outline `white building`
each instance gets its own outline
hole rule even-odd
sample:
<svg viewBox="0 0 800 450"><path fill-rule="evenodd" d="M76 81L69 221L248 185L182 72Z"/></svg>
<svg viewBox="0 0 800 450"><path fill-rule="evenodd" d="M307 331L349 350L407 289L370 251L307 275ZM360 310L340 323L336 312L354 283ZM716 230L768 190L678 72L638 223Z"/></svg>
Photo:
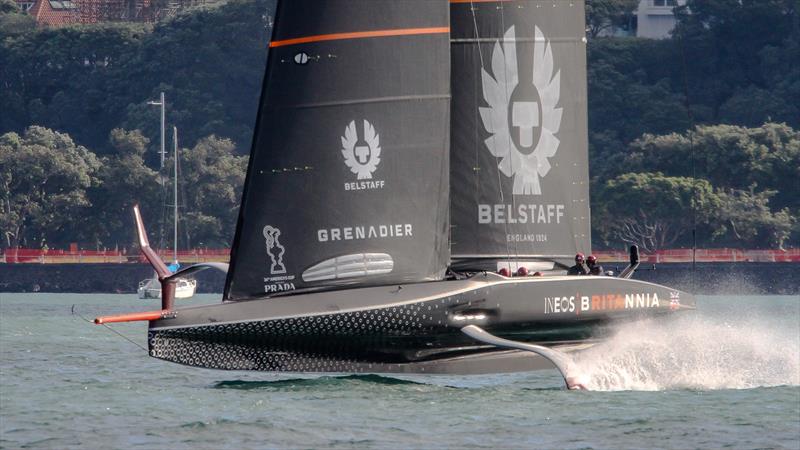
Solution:
<svg viewBox="0 0 800 450"><path fill-rule="evenodd" d="M667 38L677 22L672 11L674 7L685 4L687 0L640 0L636 13L636 36L645 38L660 39Z"/></svg>

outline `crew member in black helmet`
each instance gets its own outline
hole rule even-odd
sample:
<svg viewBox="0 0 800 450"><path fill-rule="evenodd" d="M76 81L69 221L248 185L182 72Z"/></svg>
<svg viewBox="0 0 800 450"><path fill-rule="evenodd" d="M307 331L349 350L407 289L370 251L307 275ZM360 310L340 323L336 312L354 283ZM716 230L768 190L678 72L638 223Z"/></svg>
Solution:
<svg viewBox="0 0 800 450"><path fill-rule="evenodd" d="M597 258L593 255L591 255L586 258L586 264L589 270L589 275L604 275L603 267L597 263Z"/></svg>
<svg viewBox="0 0 800 450"><path fill-rule="evenodd" d="M577 253L575 257L575 265L569 268L566 275L586 275L589 273L588 270L584 264L584 260L585 258L583 253Z"/></svg>

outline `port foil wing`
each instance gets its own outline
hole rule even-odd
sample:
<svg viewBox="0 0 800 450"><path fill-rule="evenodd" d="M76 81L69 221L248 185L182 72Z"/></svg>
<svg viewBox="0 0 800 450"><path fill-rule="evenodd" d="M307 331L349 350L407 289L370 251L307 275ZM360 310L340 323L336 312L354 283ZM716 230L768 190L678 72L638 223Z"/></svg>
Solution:
<svg viewBox="0 0 800 450"><path fill-rule="evenodd" d="M501 348L515 349L532 352L541 356L552 362L555 367L561 374L565 381L567 388L573 390L586 388L578 381L579 377L577 368L571 357L564 353L554 349L538 345L509 340L501 338L490 333L475 325L468 325L460 329L463 333L478 341Z"/></svg>

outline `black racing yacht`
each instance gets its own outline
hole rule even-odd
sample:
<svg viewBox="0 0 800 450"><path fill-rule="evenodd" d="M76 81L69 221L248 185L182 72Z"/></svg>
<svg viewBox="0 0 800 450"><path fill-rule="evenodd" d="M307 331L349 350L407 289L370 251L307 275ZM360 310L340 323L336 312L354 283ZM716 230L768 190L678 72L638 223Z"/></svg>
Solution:
<svg viewBox="0 0 800 450"><path fill-rule="evenodd" d="M583 0L279 0L230 264L199 264L171 274L149 245L140 213L135 211L141 250L155 268L162 284L162 310L98 318L97 323L149 320L149 354L167 361L214 369L305 372L437 373L470 374L531 370L555 365L567 376L568 355L602 339L609 323L672 315L695 308L692 296L679 290L631 279L639 259L634 250L630 265L617 276L565 276L576 252L590 252L590 217L588 175L586 49ZM175 280L210 267L228 271L221 304L174 308Z"/></svg>

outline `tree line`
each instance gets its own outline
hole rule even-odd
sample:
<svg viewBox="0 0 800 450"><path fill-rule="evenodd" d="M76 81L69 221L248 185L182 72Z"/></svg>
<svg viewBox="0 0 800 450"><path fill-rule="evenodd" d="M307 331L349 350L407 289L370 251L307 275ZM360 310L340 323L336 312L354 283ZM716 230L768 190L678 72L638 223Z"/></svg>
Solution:
<svg viewBox="0 0 800 450"><path fill-rule="evenodd" d="M272 0L236 0L217 7L193 9L156 24L101 24L38 30L11 0L0 0L0 223L4 246L62 246L74 241L88 247L128 246L133 240L129 206L139 201L153 228L169 228L171 219L164 209L169 174L159 172L159 113L147 102L166 92L168 125L180 129L182 178L181 206L184 219L181 245L226 246L232 237L264 67L274 5ZM713 2L694 0L676 9L678 23L670 39L658 40L598 36L610 24L618 23L637 3L629 0L588 0L587 5L590 156L594 246L607 248L634 242L648 249L691 245L693 232L700 246L786 247L798 245L798 181L800 172L800 34L796 0L765 0L757 2Z"/></svg>
<svg viewBox="0 0 800 450"><path fill-rule="evenodd" d="M132 224L131 207L140 203L143 215L149 219L152 243L162 248L173 246L164 231L172 227L172 188L171 169L175 159L167 158L164 171L155 170L144 162L150 141L138 130L113 129L108 142L112 153L101 156L76 143L69 135L38 126L30 126L21 134L10 132L0 136L0 185L2 189L0 225L4 235L4 247L64 246L68 243L77 242L89 248L125 248L136 240ZM179 204L181 208L181 246L220 248L228 247L235 224L240 192L246 169L247 157L236 154L234 142L213 135L199 140L193 147L179 149L179 164L181 168Z"/></svg>

